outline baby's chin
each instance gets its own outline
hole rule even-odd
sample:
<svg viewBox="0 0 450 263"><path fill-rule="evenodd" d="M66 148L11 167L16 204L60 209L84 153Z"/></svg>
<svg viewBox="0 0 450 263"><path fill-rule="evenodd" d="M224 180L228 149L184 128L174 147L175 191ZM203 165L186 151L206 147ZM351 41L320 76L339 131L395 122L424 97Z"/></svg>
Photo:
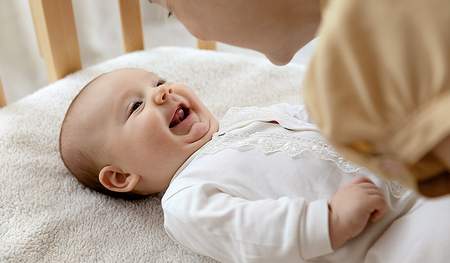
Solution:
<svg viewBox="0 0 450 263"><path fill-rule="evenodd" d="M210 123L206 123L198 122L192 125L188 135L187 134L186 142L189 143L193 143L203 141L205 142L211 140L213 132L212 132Z"/></svg>

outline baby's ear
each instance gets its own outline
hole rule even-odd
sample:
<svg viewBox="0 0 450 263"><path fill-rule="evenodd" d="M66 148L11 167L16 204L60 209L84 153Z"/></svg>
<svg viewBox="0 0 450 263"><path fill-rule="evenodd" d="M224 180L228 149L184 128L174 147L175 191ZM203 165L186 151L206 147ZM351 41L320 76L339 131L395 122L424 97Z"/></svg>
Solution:
<svg viewBox="0 0 450 263"><path fill-rule="evenodd" d="M138 182L141 176L134 174L128 174L123 172L119 167L113 166L106 166L99 172L99 180L103 186L112 191L119 192L128 192L132 191Z"/></svg>

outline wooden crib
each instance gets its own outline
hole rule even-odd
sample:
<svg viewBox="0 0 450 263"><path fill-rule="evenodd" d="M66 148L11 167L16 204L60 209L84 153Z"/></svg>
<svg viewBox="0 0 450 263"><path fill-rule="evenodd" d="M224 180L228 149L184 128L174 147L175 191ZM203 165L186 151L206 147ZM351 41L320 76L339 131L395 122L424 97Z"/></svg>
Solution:
<svg viewBox="0 0 450 263"><path fill-rule="evenodd" d="M0 80L0 107L2 107L6 105L7 104L6 101L5 95L3 89L1 81L1 78Z"/></svg>
<svg viewBox="0 0 450 263"><path fill-rule="evenodd" d="M71 73L75 72L82 69L81 59L72 4L72 0L29 0L36 35L41 56L45 61L49 82L52 83ZM144 43L141 14L141 9L139 0L118 0L118 6L120 14L124 53L127 53L144 49ZM216 43L212 41L203 41L197 39L197 48L201 49L216 50ZM7 104L0 78L0 107L5 106Z"/></svg>

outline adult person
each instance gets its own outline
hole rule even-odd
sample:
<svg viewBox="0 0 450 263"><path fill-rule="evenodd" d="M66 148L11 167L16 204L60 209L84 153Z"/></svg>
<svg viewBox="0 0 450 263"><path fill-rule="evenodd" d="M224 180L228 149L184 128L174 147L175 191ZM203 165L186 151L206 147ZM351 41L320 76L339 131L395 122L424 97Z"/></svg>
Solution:
<svg viewBox="0 0 450 263"><path fill-rule="evenodd" d="M445 0L417 0L413 2L382 0L317 1L311 0L248 0L153 0L171 11L196 38L218 41L255 50L264 54L275 65L286 65L298 50L312 38L322 15L317 46L305 77L303 92L309 110L325 136L347 159L369 168L382 176L400 181L427 196L439 196L450 193L450 120L446 114L450 109L450 80L449 76L450 46L450 3Z"/></svg>
<svg viewBox="0 0 450 263"><path fill-rule="evenodd" d="M186 28L192 35L203 40L212 40L236 46L252 49L262 53L274 64L281 65L288 64L298 50L314 38L320 22L320 1L312 0L253 0L249 1L235 0L149 0L168 9Z"/></svg>

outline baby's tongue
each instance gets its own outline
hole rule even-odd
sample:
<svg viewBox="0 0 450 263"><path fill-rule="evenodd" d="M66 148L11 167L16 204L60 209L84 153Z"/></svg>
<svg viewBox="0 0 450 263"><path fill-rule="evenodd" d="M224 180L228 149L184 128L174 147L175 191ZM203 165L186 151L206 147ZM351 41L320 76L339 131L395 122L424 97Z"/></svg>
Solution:
<svg viewBox="0 0 450 263"><path fill-rule="evenodd" d="M170 124L170 127L176 126L178 124L183 121L185 116L184 117L184 112L182 108L179 108L175 113L175 114Z"/></svg>

